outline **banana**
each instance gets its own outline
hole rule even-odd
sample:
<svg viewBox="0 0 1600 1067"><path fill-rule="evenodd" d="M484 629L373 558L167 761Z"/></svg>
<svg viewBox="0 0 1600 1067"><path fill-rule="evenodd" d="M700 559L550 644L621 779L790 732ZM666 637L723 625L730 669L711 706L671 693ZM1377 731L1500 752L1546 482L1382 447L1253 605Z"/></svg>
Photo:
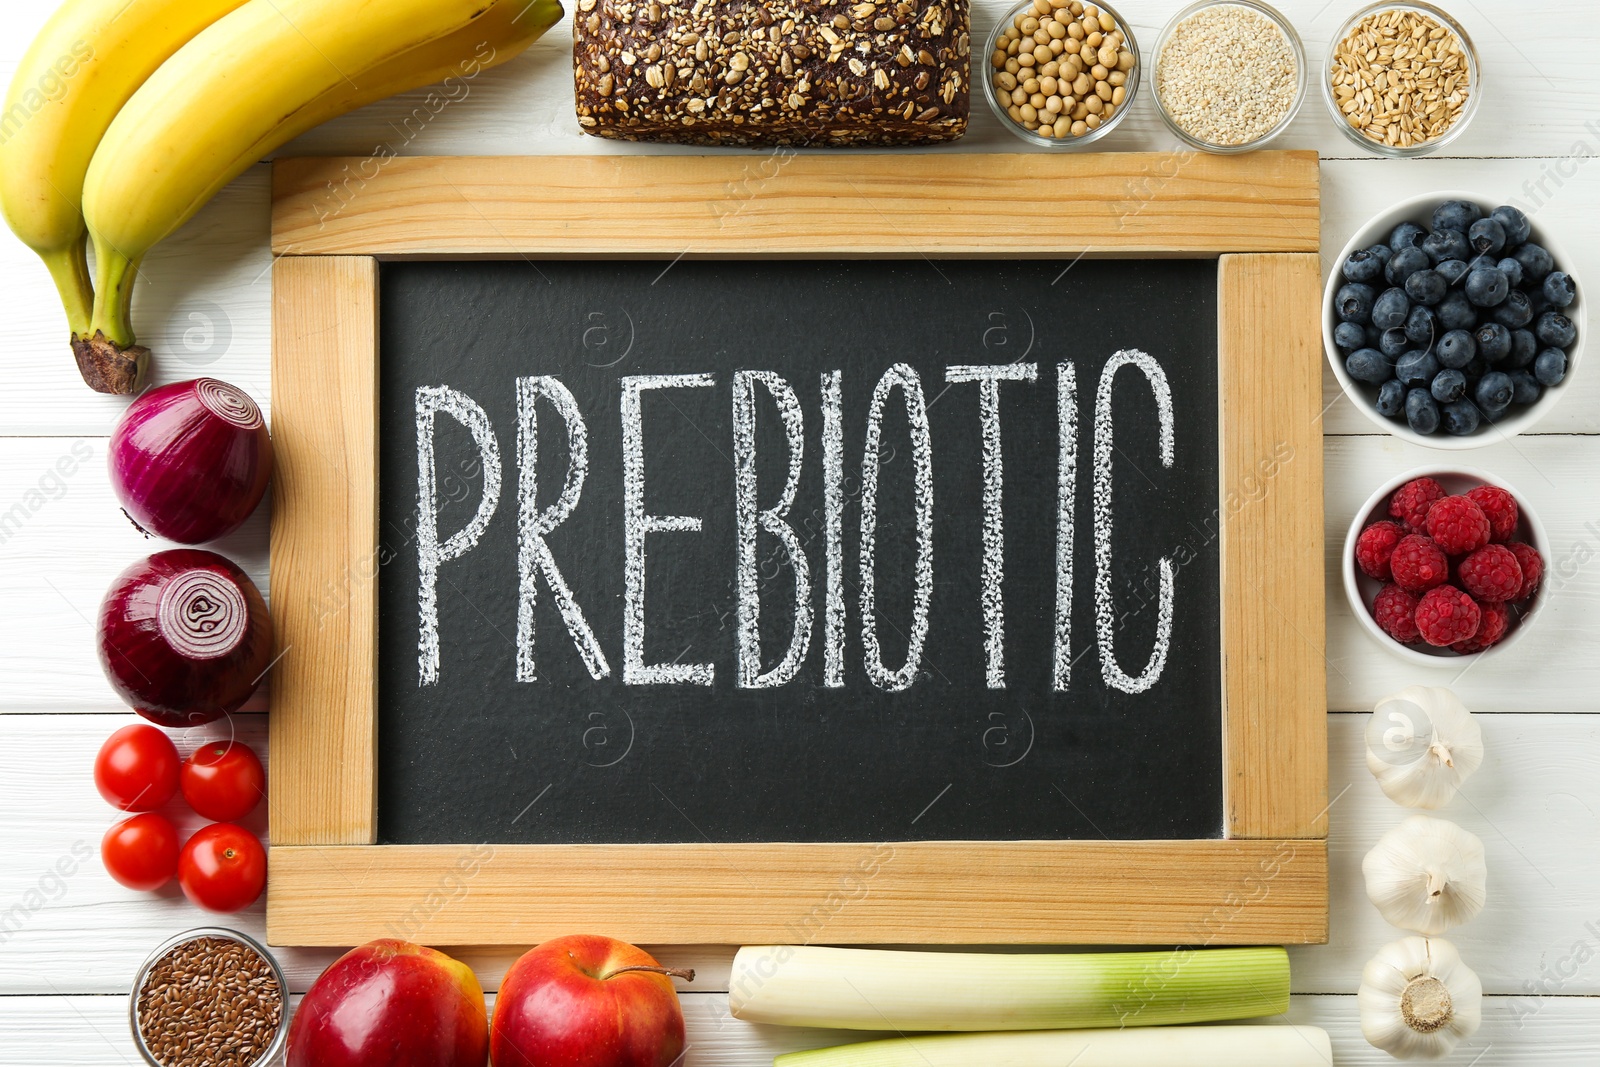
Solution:
<svg viewBox="0 0 1600 1067"><path fill-rule="evenodd" d="M67 0L46 23L16 69L0 118L0 211L17 236L43 258L59 290L73 336L75 352L89 325L93 297L85 255L87 233L80 209L84 178L96 147L121 107L159 66L204 28L246 0ZM131 367L107 379L80 359L80 368L91 385L103 391L119 391Z"/></svg>
<svg viewBox="0 0 1600 1067"><path fill-rule="evenodd" d="M502 63L520 53L562 16L558 0L255 0L250 0L185 45L128 101L102 139L84 181L84 213L96 252L96 299L91 322L92 342L111 361L135 347L128 308L138 265L149 250L189 219L228 182L285 142L334 116L401 91Z"/></svg>

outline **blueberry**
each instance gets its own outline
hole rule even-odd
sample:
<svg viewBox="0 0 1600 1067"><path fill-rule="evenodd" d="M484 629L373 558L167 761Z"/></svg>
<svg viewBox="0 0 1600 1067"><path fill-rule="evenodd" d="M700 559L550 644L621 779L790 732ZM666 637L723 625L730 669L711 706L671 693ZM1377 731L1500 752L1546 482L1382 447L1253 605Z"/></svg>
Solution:
<svg viewBox="0 0 1600 1067"><path fill-rule="evenodd" d="M1557 308L1564 308L1570 305L1576 297L1574 282L1566 272L1554 271L1545 277L1542 288L1542 293L1551 306Z"/></svg>
<svg viewBox="0 0 1600 1067"><path fill-rule="evenodd" d="M1380 337L1378 345L1379 350L1392 359L1396 358L1412 348L1412 344L1404 329L1397 327L1383 331Z"/></svg>
<svg viewBox="0 0 1600 1067"><path fill-rule="evenodd" d="M1405 292L1412 302L1421 305L1435 305L1444 298L1448 290L1448 284L1443 276L1433 269L1424 269L1413 274L1407 278L1404 286Z"/></svg>
<svg viewBox="0 0 1600 1067"><path fill-rule="evenodd" d="M1561 310L1553 307L1544 294L1541 285L1536 285L1521 290L1527 298L1530 314L1530 319L1536 319L1547 311Z"/></svg>
<svg viewBox="0 0 1600 1067"><path fill-rule="evenodd" d="M1336 294L1335 301L1336 314L1344 322L1367 323L1371 318L1376 293L1373 287L1360 283L1350 282L1340 287Z"/></svg>
<svg viewBox="0 0 1600 1067"><path fill-rule="evenodd" d="M1437 359L1443 366L1458 369L1464 368L1476 357L1476 342L1473 335L1462 329L1454 329L1443 334L1436 346Z"/></svg>
<svg viewBox="0 0 1600 1067"><path fill-rule="evenodd" d="M1419 305L1413 307L1407 319L1404 330L1406 336L1413 344L1429 348L1436 333L1436 320L1433 311L1425 306Z"/></svg>
<svg viewBox="0 0 1600 1067"><path fill-rule="evenodd" d="M1533 374L1538 383L1545 386L1559 385L1566 375L1567 367L1567 358L1565 352L1556 348L1546 348L1538 354L1533 363Z"/></svg>
<svg viewBox="0 0 1600 1067"><path fill-rule="evenodd" d="M1470 386L1478 382L1489 369L1489 364L1479 357L1475 357L1462 369Z"/></svg>
<svg viewBox="0 0 1600 1067"><path fill-rule="evenodd" d="M1366 332L1365 327L1357 323L1349 322L1340 322L1334 331L1335 343L1340 347L1347 350L1352 350L1365 346Z"/></svg>
<svg viewBox="0 0 1600 1067"><path fill-rule="evenodd" d="M1422 350L1411 350L1403 355L1396 361L1394 372L1396 378L1408 388L1426 388L1440 371L1440 364L1432 353Z"/></svg>
<svg viewBox="0 0 1600 1067"><path fill-rule="evenodd" d="M1522 211L1510 206L1499 206L1492 211L1490 216L1500 222L1506 236L1507 246L1518 245L1527 241L1531 231L1531 224Z"/></svg>
<svg viewBox="0 0 1600 1067"><path fill-rule="evenodd" d="M1464 260L1470 257L1472 247L1467 236L1460 231L1447 229L1432 231L1422 242L1421 247L1434 263L1455 259Z"/></svg>
<svg viewBox="0 0 1600 1067"><path fill-rule="evenodd" d="M1470 271L1466 278L1464 289L1470 303L1480 307L1493 307L1504 301L1510 289L1509 282L1505 274L1494 267L1478 267Z"/></svg>
<svg viewBox="0 0 1600 1067"><path fill-rule="evenodd" d="M1423 227L1413 222L1407 221L1399 224L1391 231L1387 243L1392 250L1397 253L1403 249L1413 247L1419 247L1427 232Z"/></svg>
<svg viewBox="0 0 1600 1067"><path fill-rule="evenodd" d="M1507 257L1499 260L1496 264L1497 268L1506 274L1510 284L1514 289L1522 285L1523 279L1523 273L1521 263L1512 257Z"/></svg>
<svg viewBox="0 0 1600 1067"><path fill-rule="evenodd" d="M1460 399L1466 395L1467 385L1465 376L1459 369L1447 369L1440 370L1432 380L1430 387L1431 394L1440 404L1446 404Z"/></svg>
<svg viewBox="0 0 1600 1067"><path fill-rule="evenodd" d="M1391 286L1401 286L1410 275L1418 271L1432 266L1432 261L1422 249L1417 247L1407 247L1398 249L1385 266L1385 276Z"/></svg>
<svg viewBox="0 0 1600 1067"><path fill-rule="evenodd" d="M1477 385L1474 396L1475 402L1485 415L1492 416L1505 410L1511 403L1514 393L1514 385L1509 375L1499 371L1491 371L1483 376Z"/></svg>
<svg viewBox="0 0 1600 1067"><path fill-rule="evenodd" d="M1469 436L1478 430L1480 419L1479 411L1471 401L1461 399L1445 405L1441 411L1442 426L1446 434L1453 436Z"/></svg>
<svg viewBox="0 0 1600 1067"><path fill-rule="evenodd" d="M1394 361L1376 349L1364 348L1352 353L1346 360L1346 370L1352 378L1373 384L1380 384L1392 378L1394 373Z"/></svg>
<svg viewBox="0 0 1600 1067"><path fill-rule="evenodd" d="M1535 334L1539 341L1545 345L1557 348L1565 348L1572 344L1576 333L1575 326L1568 317L1558 312L1548 311L1539 317L1534 329Z"/></svg>
<svg viewBox="0 0 1600 1067"><path fill-rule="evenodd" d="M1479 326L1474 335L1480 357L1490 363L1498 363L1511 353L1512 341L1510 329L1498 323L1487 323Z"/></svg>
<svg viewBox="0 0 1600 1067"><path fill-rule="evenodd" d="M1361 347L1377 347L1381 340L1382 335L1384 331L1380 330L1368 323L1363 328L1365 332L1365 344Z"/></svg>
<svg viewBox="0 0 1600 1067"><path fill-rule="evenodd" d="M1405 402L1405 412L1408 424L1412 430L1420 434L1430 435L1436 432L1439 426L1440 414L1437 403L1426 389L1416 388L1408 391Z"/></svg>
<svg viewBox="0 0 1600 1067"><path fill-rule="evenodd" d="M1435 265L1434 270L1445 278L1446 282L1453 285L1463 277L1468 271L1468 263L1463 259L1458 258L1443 261Z"/></svg>
<svg viewBox="0 0 1600 1067"><path fill-rule="evenodd" d="M1537 402L1542 395L1543 388L1531 372L1524 369L1520 369L1509 372L1514 387L1513 404L1528 405Z"/></svg>
<svg viewBox="0 0 1600 1067"><path fill-rule="evenodd" d="M1348 281L1369 282L1378 277L1386 261L1369 250L1359 249L1349 255L1342 266L1342 274Z"/></svg>
<svg viewBox="0 0 1600 1067"><path fill-rule="evenodd" d="M1403 326L1410 311L1410 304L1404 291L1399 288L1390 288L1378 296L1371 307L1371 323L1382 330Z"/></svg>
<svg viewBox="0 0 1600 1067"><path fill-rule="evenodd" d="M1443 203L1434 210L1432 218L1433 230L1448 229L1466 232L1474 222L1483 217L1483 211L1476 203L1464 200L1451 200Z"/></svg>
<svg viewBox="0 0 1600 1067"><path fill-rule="evenodd" d="M1538 342L1532 331L1520 328L1511 330L1512 348L1506 365L1513 368L1525 368L1532 364L1538 350Z"/></svg>
<svg viewBox="0 0 1600 1067"><path fill-rule="evenodd" d="M1485 254L1498 255L1506 245L1505 231L1498 221L1491 218L1481 218L1471 224L1466 236L1472 248L1478 253Z"/></svg>
<svg viewBox="0 0 1600 1067"><path fill-rule="evenodd" d="M1513 330L1525 326L1535 318L1531 300L1527 293L1518 289L1511 289L1502 303L1490 311L1490 319Z"/></svg>
<svg viewBox="0 0 1600 1067"><path fill-rule="evenodd" d="M1523 266L1524 281L1536 283L1541 282L1554 268L1553 260L1549 252L1542 247L1531 242L1527 242L1520 245L1512 254Z"/></svg>
<svg viewBox="0 0 1600 1067"><path fill-rule="evenodd" d="M1434 308L1439 324L1447 330L1470 329L1476 327L1478 314L1463 292L1457 290L1452 292Z"/></svg>
<svg viewBox="0 0 1600 1067"><path fill-rule="evenodd" d="M1405 387L1398 381L1391 378L1380 387L1376 405L1378 412L1386 417L1393 418L1399 417L1404 410L1406 391Z"/></svg>
<svg viewBox="0 0 1600 1067"><path fill-rule="evenodd" d="M1386 264L1393 255L1393 249L1387 244L1380 243L1369 247L1366 251L1372 255L1378 258L1381 264Z"/></svg>

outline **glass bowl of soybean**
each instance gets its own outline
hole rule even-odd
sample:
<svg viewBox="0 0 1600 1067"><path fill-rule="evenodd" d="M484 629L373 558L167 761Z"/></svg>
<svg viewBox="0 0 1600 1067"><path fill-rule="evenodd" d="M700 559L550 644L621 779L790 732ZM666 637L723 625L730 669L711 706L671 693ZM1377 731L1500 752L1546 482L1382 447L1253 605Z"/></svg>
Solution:
<svg viewBox="0 0 1600 1067"><path fill-rule="evenodd" d="M1087 3L1082 0L1025 0L1006 11L989 34L984 55L983 95L1004 127L1025 142L1048 149L1069 150L1086 148L1109 134L1127 117L1138 94L1143 62L1130 25L1113 7L1103 3ZM1100 34L1121 33L1121 47L1131 58L1131 67L1107 70L1106 91L1088 90L1100 105L1082 116L1086 129L1074 136L1072 115L1047 109L1051 97L1063 102L1063 95L1043 93L1044 84L1027 90L1028 81L1056 78L1058 86L1064 84L1056 74L1029 79L1028 70L1048 70L1050 62L1062 63L1086 46L1092 32L1085 30L1082 37L1069 31L1073 25L1083 26L1089 17L1097 21ZM1037 33L1046 19L1060 29L1061 37L1046 29L1046 39L1060 44L1060 48L1034 41L1051 53L1051 60L1023 63L1009 36L1014 32L1024 38ZM1035 122L1040 111L1067 121L1062 134L1036 132L1010 113L1013 107L1026 117L1025 107L1033 109ZM1020 91L1024 100L1014 99Z"/></svg>

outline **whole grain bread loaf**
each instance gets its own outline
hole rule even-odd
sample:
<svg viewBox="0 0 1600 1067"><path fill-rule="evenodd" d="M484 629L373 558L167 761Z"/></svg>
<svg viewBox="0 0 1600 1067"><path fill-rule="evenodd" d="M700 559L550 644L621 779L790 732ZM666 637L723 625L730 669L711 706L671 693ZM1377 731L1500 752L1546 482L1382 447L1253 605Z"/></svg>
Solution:
<svg viewBox="0 0 1600 1067"><path fill-rule="evenodd" d="M776 145L883 145L930 143L955 139L965 133L970 103L969 0L579 0L574 20L574 68L577 118L584 132L611 138L705 144Z"/></svg>

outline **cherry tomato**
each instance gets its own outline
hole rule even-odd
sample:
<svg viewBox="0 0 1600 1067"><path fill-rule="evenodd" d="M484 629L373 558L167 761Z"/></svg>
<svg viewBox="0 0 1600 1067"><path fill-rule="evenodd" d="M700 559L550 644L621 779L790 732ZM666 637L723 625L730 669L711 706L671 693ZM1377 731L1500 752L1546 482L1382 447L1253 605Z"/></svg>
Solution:
<svg viewBox="0 0 1600 1067"><path fill-rule="evenodd" d="M109 829L102 840L101 853L104 866L113 879L127 888L142 891L155 891L172 879L179 866L179 835L172 822L157 813L142 813L117 823Z"/></svg>
<svg viewBox="0 0 1600 1067"><path fill-rule="evenodd" d="M100 795L113 806L130 811L151 811L166 803L177 790L179 782L179 759L173 743L161 730L149 725L138 724L124 727L112 734L101 747L94 763L94 780Z"/></svg>
<svg viewBox="0 0 1600 1067"><path fill-rule="evenodd" d="M265 886L267 870L266 852L255 835L232 823L212 823L194 834L184 846L178 860L178 879L185 895L192 903L212 911L233 912L247 907L257 899Z"/></svg>
<svg viewBox="0 0 1600 1067"><path fill-rule="evenodd" d="M249 814L258 804L265 792L265 775L261 763L249 746L237 741L218 741L199 748L182 763L181 786L184 798L199 815L217 822L234 822Z"/></svg>

